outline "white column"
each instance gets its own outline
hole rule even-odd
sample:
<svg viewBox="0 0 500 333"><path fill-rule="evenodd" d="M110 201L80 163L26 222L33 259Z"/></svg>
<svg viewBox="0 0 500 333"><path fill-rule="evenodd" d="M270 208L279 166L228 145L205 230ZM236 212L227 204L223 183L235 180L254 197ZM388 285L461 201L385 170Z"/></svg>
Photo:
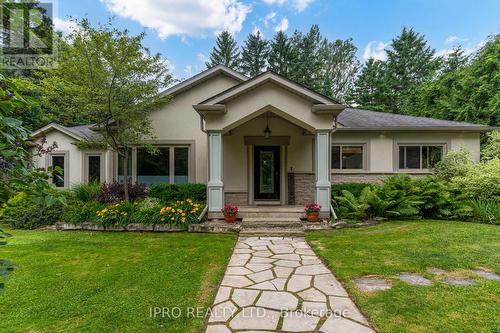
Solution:
<svg viewBox="0 0 500 333"><path fill-rule="evenodd" d="M319 131L316 133L315 148L315 172L316 178L315 199L315 203L321 205L321 209L320 213L323 215L329 215L330 209L331 193L330 170L330 137L331 135L329 129L324 131Z"/></svg>
<svg viewBox="0 0 500 333"><path fill-rule="evenodd" d="M223 146L222 148L223 141L222 132L209 132L208 135L209 165L209 177L207 186L208 206L208 212L220 212L224 204L223 177Z"/></svg>

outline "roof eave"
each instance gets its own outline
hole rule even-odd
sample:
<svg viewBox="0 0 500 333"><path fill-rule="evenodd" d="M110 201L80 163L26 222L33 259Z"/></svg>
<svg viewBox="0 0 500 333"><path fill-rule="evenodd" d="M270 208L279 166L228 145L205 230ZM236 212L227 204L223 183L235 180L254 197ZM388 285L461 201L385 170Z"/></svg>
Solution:
<svg viewBox="0 0 500 333"><path fill-rule="evenodd" d="M494 127L487 126L483 127L471 127L467 126L463 127L454 126L424 127L365 127L367 128L359 127L347 127L338 127L336 131L352 132L375 131L436 131L459 132L486 132L491 131L497 129Z"/></svg>
<svg viewBox="0 0 500 333"><path fill-rule="evenodd" d="M71 132L64 127L56 123L51 123L35 131L30 134L30 137L35 138L45 135L48 131L52 130L56 130L73 138L80 141L84 139L84 138Z"/></svg>
<svg viewBox="0 0 500 333"><path fill-rule="evenodd" d="M199 114L203 116L210 115L216 115L225 114L227 111L226 106L222 104L211 105L203 104L196 104L192 106Z"/></svg>
<svg viewBox="0 0 500 333"><path fill-rule="evenodd" d="M346 107L346 105L338 104L316 104L311 107L311 111L316 114L320 115L325 114L332 115L336 118Z"/></svg>

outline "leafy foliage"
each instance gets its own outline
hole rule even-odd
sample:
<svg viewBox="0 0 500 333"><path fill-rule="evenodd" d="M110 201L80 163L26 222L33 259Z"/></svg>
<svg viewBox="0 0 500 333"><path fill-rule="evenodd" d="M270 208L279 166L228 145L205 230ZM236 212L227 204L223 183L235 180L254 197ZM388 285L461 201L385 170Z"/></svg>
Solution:
<svg viewBox="0 0 500 333"><path fill-rule="evenodd" d="M500 203L496 200L470 200L469 203L472 209L472 213L475 220L483 223L496 224L500 224Z"/></svg>
<svg viewBox="0 0 500 333"><path fill-rule="evenodd" d="M8 260L4 259L0 259L0 293L3 291L4 287L4 283L3 281L7 279L9 272L10 272L14 269L14 265ZM7 244L6 239L10 237L12 236L1 229L0 230L0 247L4 246Z"/></svg>
<svg viewBox="0 0 500 333"><path fill-rule="evenodd" d="M462 176L466 174L468 169L472 166L471 153L465 149L461 149L457 151L451 151L446 154L443 159L436 164L434 170L437 177L444 180L450 180L456 176Z"/></svg>
<svg viewBox="0 0 500 333"><path fill-rule="evenodd" d="M95 200L101 191L101 184L98 182L91 182L89 183L83 183L76 185L72 187L71 192L76 198L78 200L85 203L90 201Z"/></svg>
<svg viewBox="0 0 500 333"><path fill-rule="evenodd" d="M340 183L336 184L332 184L331 193L332 191L332 196L333 200L338 197L342 196L342 191L346 190L350 192L355 196L358 197L363 189L366 187L370 187L374 184L368 183Z"/></svg>
<svg viewBox="0 0 500 333"><path fill-rule="evenodd" d="M496 130L491 132L486 135L486 141L482 148L481 153L481 158L484 160L490 160L494 158L500 158L500 130Z"/></svg>
<svg viewBox="0 0 500 333"><path fill-rule="evenodd" d="M405 218L409 219L432 218L448 219L471 216L471 209L467 202L466 198L449 183L438 180L434 177L423 177L415 179L405 175L387 177L382 184L364 187L358 196L346 190L342 190L342 195L335 200L340 217L349 220L366 220L379 218L390 219Z"/></svg>
<svg viewBox="0 0 500 333"><path fill-rule="evenodd" d="M46 201L36 200L40 198L28 194L24 192L18 192L15 196L8 200L2 207L0 214L2 221L8 224L15 229L36 229L44 226L51 225L58 221L61 217L64 205L59 201L54 201L48 200ZM61 192L56 189L51 189L55 192ZM54 193L54 197L57 197L58 193ZM44 198L52 198L52 196L47 196Z"/></svg>
<svg viewBox="0 0 500 333"><path fill-rule="evenodd" d="M99 192L96 197L97 201L104 203L116 203L125 200L125 190L123 184L116 182L104 183L102 184ZM128 198L132 201L138 200L146 197L147 193L147 189L145 185L136 183L134 184L128 183L127 186Z"/></svg>
<svg viewBox="0 0 500 333"><path fill-rule="evenodd" d="M458 175L452 178L451 182L458 188L462 190L464 194L473 199L489 200L491 199L500 201L500 159L496 158L488 161L478 163L478 164L468 168L466 173L462 175Z"/></svg>
<svg viewBox="0 0 500 333"><path fill-rule="evenodd" d="M278 31L274 37L269 46L269 51L267 60L268 64L268 69L276 73L284 76L289 77L292 66L294 59L293 48L292 50L291 42L287 35L282 31Z"/></svg>
<svg viewBox="0 0 500 333"><path fill-rule="evenodd" d="M183 200L190 198L195 201L202 202L206 202L206 193L207 189L205 184L160 184L152 186L149 190L149 196L151 197L160 199L162 202L167 203Z"/></svg>

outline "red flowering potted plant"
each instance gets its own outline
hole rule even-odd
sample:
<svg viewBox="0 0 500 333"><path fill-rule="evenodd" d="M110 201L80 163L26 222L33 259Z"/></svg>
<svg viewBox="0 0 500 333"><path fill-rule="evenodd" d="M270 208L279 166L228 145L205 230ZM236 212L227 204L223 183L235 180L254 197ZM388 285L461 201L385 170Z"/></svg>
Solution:
<svg viewBox="0 0 500 333"><path fill-rule="evenodd" d="M319 214L321 207L320 205L313 203L315 204L306 204L306 208L304 210L306 214L308 222L317 222Z"/></svg>
<svg viewBox="0 0 500 333"><path fill-rule="evenodd" d="M229 223L234 223L237 217L238 212L238 208L236 205L226 204L225 204L223 209L221 210L224 216L225 221Z"/></svg>

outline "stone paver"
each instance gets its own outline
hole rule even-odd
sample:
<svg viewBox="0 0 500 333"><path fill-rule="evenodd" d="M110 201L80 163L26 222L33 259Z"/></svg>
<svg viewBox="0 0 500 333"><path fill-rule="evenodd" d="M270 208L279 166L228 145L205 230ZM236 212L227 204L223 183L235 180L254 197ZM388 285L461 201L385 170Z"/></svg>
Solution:
<svg viewBox="0 0 500 333"><path fill-rule="evenodd" d="M462 278L446 277L448 278L444 278L442 281L447 284L457 286L464 286L475 285L476 283L474 280L466 278Z"/></svg>
<svg viewBox="0 0 500 333"><path fill-rule="evenodd" d="M432 285L432 281L418 274L413 274L404 273L399 275L399 279L402 281L412 285L421 286L428 286Z"/></svg>
<svg viewBox="0 0 500 333"><path fill-rule="evenodd" d="M205 333L214 333L243 332L247 333L270 332L337 332L341 333L354 332L373 332L369 323L350 299L346 291L331 272L320 260L302 237L240 237L238 241L213 305Z"/></svg>
<svg viewBox="0 0 500 333"><path fill-rule="evenodd" d="M483 278L490 280L499 281L500 281L500 275L481 269L477 269L472 271Z"/></svg>
<svg viewBox="0 0 500 333"><path fill-rule="evenodd" d="M371 276L364 276L366 277L362 277L353 279L353 281L361 291L366 292L368 292L384 290L390 289L392 287L390 283L384 279L382 278Z"/></svg>

